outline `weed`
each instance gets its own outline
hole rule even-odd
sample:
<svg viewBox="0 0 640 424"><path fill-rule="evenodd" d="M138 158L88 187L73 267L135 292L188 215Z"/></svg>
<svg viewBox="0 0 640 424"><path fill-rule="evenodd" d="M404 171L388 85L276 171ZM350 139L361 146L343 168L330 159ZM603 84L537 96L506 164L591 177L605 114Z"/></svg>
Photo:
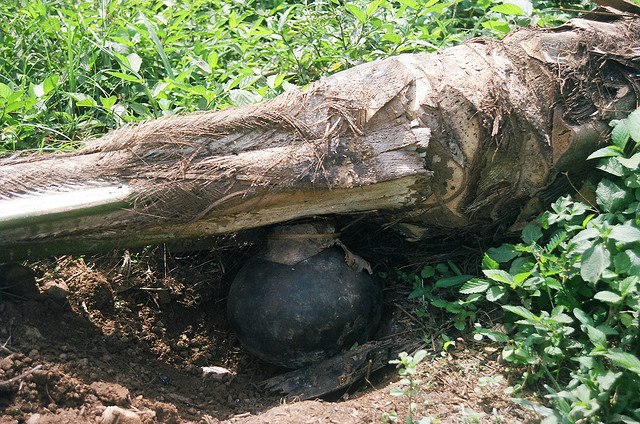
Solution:
<svg viewBox="0 0 640 424"><path fill-rule="evenodd" d="M419 350L413 356L409 355L405 352L401 352L398 358L389 362L391 364L395 364L398 369L398 373L401 378L399 382L399 387L394 387L391 391L391 395L405 398L408 403L408 407L405 422L408 424L425 424L431 421L427 418L417 421L413 421L417 406L415 402L416 396L421 388L421 380L417 379L417 365L426 358L427 354L426 350ZM384 414L383 419L387 422L397 422L400 420L396 412Z"/></svg>

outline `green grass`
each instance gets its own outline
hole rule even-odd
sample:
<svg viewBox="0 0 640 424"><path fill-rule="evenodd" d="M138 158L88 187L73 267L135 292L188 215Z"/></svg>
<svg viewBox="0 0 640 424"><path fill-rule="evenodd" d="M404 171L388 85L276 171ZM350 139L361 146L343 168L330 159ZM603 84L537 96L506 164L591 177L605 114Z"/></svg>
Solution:
<svg viewBox="0 0 640 424"><path fill-rule="evenodd" d="M53 151L75 149L77 140L103 133L126 123L178 113L243 105L274 96L294 86L303 86L321 77L361 63L405 52L427 52L458 43L471 36L501 36L516 25L557 23L569 18L567 14L551 8L560 3L575 8L588 6L589 2L533 2L533 9L527 10L527 1L513 1L522 7L487 0L479 1L402 0L398 1L352 1L324 0L312 2L235 0L228 2L216 0L163 1L155 0L21 0L13 0L0 3L0 154L17 150Z"/></svg>

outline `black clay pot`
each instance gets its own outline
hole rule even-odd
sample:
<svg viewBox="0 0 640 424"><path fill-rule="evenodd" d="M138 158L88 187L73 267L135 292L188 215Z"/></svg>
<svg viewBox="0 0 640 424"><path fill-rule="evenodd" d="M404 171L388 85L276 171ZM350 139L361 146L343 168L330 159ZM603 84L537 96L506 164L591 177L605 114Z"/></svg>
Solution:
<svg viewBox="0 0 640 424"><path fill-rule="evenodd" d="M227 312L231 326L246 349L267 362L288 368L297 368L332 357L357 342L362 343L372 335L379 322L382 302L381 288L366 273L353 270L345 263L344 254L337 250L329 249L291 266L272 262L261 259L251 259L240 271L233 282L228 298Z"/></svg>

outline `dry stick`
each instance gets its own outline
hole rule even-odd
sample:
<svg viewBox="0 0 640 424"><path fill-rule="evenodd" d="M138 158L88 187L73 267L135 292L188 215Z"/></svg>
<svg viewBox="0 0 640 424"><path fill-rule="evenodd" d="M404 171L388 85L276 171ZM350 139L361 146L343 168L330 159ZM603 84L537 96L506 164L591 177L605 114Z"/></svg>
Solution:
<svg viewBox="0 0 640 424"><path fill-rule="evenodd" d="M42 368L43 366L44 365L40 364L31 369L26 371L19 375L4 381L0 381L0 387L7 386L26 377L36 371Z"/></svg>
<svg viewBox="0 0 640 424"><path fill-rule="evenodd" d="M9 338L0 346L0 350L5 351L3 352L11 354L16 353L10 349L6 347L10 340L11 340L11 336L9 336Z"/></svg>

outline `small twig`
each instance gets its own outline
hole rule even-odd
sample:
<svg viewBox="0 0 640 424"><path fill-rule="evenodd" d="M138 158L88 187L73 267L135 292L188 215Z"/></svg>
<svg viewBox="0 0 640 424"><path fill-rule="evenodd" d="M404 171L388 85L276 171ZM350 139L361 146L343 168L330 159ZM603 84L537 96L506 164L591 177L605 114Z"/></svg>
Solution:
<svg viewBox="0 0 640 424"><path fill-rule="evenodd" d="M395 303L394 305L410 319L422 328L426 330L428 330L428 329L420 320L415 317L405 309L400 306L399 304Z"/></svg>
<svg viewBox="0 0 640 424"><path fill-rule="evenodd" d="M571 180L571 179L568 174L568 172L562 172L562 174L567 180L571 187L575 190L576 194L580 197L587 203L597 212L599 213L599 211L597 205L595 205L581 193L579 189L575 186Z"/></svg>
<svg viewBox="0 0 640 424"><path fill-rule="evenodd" d="M410 329L412 330L408 330L391 334L377 338L378 341L381 341L390 339L395 338L406 334L413 333L414 333L418 330L414 329Z"/></svg>
<svg viewBox="0 0 640 424"><path fill-rule="evenodd" d="M7 347L7 345L10 341L11 340L11 336L9 336L7 340L0 346L0 350L1 350L4 352L11 354L15 353L14 351Z"/></svg>
<svg viewBox="0 0 640 424"><path fill-rule="evenodd" d="M44 365L40 364L31 369L24 372L19 375L4 381L0 381L0 387L7 386L26 377L36 371L42 368L43 366Z"/></svg>

